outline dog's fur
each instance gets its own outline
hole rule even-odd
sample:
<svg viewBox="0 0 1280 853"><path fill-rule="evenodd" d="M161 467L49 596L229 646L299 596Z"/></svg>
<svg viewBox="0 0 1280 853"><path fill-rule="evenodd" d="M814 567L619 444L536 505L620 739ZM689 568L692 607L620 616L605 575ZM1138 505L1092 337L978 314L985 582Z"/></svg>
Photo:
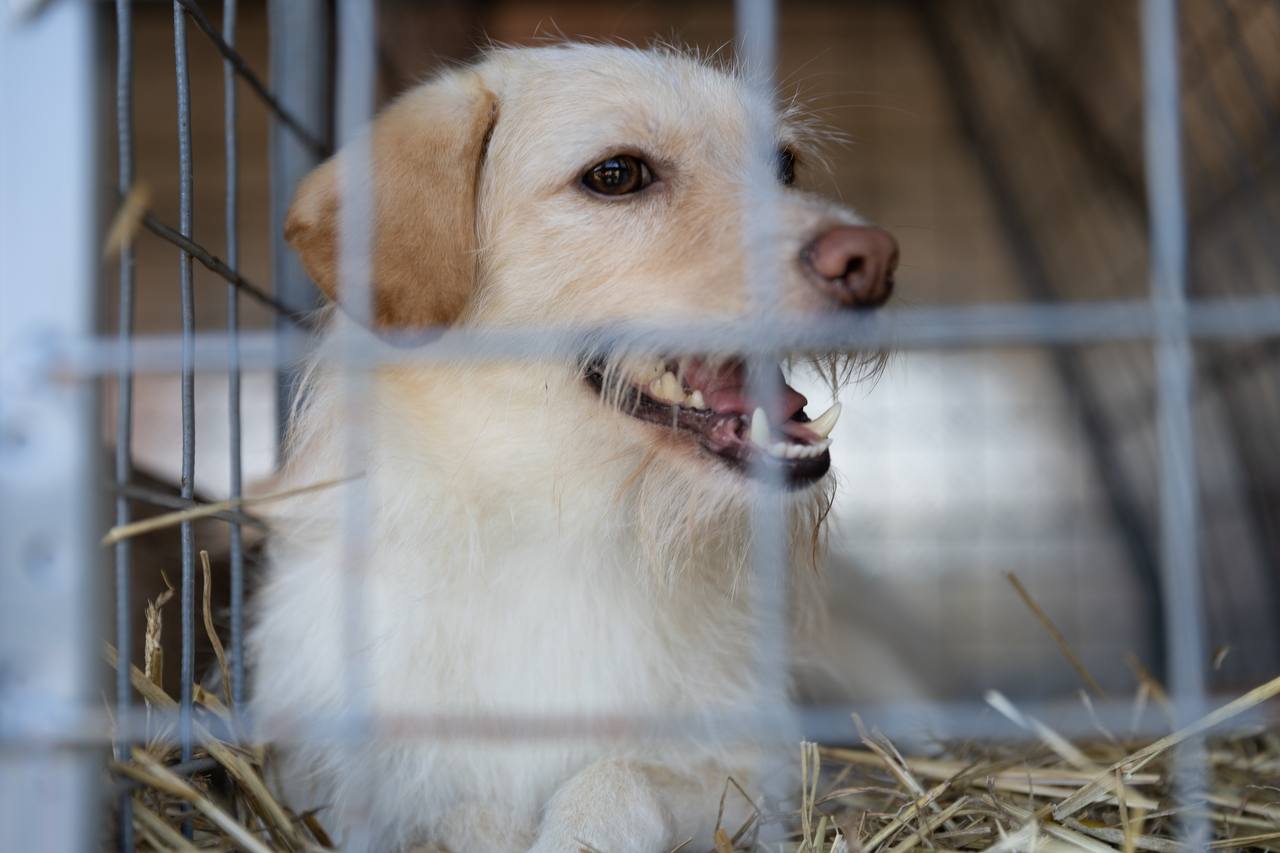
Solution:
<svg viewBox="0 0 1280 853"><path fill-rule="evenodd" d="M650 738L551 737L517 742L432 736L412 721L556 716L675 715L690 719L786 699L757 680L750 592L750 481L677 433L628 417L586 386L579 363L521 362L383 366L360 378L368 404L353 416L334 339L367 333L337 312L309 373L292 429L283 489L364 472L357 483L284 502L274 511L269 574L250 634L255 717L266 721L313 717L331 721L361 710L404 723L406 739L377 728L358 750L304 731L281 742L282 774L295 808L324 807L321 818L349 849L392 850L438 842L456 851L665 851L692 836L707 844L728 775L751 789L753 753L738 743ZM478 65L445 73L398 98L374 123L371 134L375 233L372 248L375 331L430 325L475 328L589 324L618 319L693 320L739 315L747 305L744 224L753 166L748 133L756 117L773 114L736 75L679 52L576 44L490 51ZM337 290L342 153L307 178L289 215L286 233L313 277L331 296ZM779 189L770 248L789 259L825 228L860 221L849 211L793 189ZM579 183L585 169L617 152L642 154L662 177L648 192L624 199L593 198ZM815 576L813 536L830 503L830 476L783 499L801 589ZM781 309L833 310L793 262L783 268ZM780 142L804 151L804 124L784 110L776 131ZM368 524L343 534L354 491ZM353 570L365 590L354 602L346 598ZM348 570L353 533L365 559ZM365 437L354 462L347 426Z"/></svg>

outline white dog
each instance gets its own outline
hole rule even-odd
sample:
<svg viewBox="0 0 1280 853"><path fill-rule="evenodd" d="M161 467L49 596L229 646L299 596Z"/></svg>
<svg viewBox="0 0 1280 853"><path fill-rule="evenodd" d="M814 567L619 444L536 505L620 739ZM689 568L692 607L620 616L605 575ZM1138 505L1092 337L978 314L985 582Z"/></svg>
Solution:
<svg viewBox="0 0 1280 853"><path fill-rule="evenodd" d="M359 483L285 502L273 519L269 576L252 625L253 707L258 719L336 719L363 709L383 723L357 751L301 729L281 743L282 772L295 808L315 808L347 849L394 850L439 843L455 851L666 851L692 837L708 847L727 778L752 786L751 752L710 737L697 740L551 736L515 741L449 737L429 722L679 716L687 720L779 701L755 676L749 564L751 472L767 465L788 483L785 505L797 579L814 576L815 534L830 503L828 437L839 409L812 418L778 371L771 412L753 402L743 361L721 353L687 358L590 351L573 361L385 365L368 375L368 406L352 424L338 356L321 346L294 422L283 486L300 486L352 474L345 426L361 429L366 451ZM376 331L435 325L469 329L603 324L613 320L686 321L739 316L747 305L744 233L753 164L750 129L773 112L737 76L675 51L570 45L493 51L473 67L448 72L400 97L372 124L373 296ZM893 238L844 209L789 187L809 148L803 123L785 110L776 125L776 252L785 262L776 311L828 311L880 305L891 291L897 251ZM342 153L307 177L288 216L287 234L315 281L332 296L337 288ZM356 658L347 632L346 489L362 489L366 511ZM335 313L330 329L368 334Z"/></svg>

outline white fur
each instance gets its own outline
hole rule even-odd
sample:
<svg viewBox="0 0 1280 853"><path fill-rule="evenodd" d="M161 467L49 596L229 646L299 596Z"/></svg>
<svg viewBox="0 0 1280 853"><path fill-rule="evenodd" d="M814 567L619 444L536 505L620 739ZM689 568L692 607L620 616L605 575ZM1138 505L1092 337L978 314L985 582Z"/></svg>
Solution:
<svg viewBox="0 0 1280 853"><path fill-rule="evenodd" d="M756 754L749 744L708 734L698 740L565 734L512 740L423 729L426 722L673 715L694 719L786 700L753 677L755 632L750 605L748 481L677 437L612 410L584 386L572 364L524 363L384 367L351 380L339 366L341 335L371 335L336 314L309 373L279 489L362 473L359 481L284 502L273 511L269 579L257 601L252 631L253 711L280 739L280 773L293 808L324 807L319 817L347 849L392 850L439 842L455 850L568 851L585 844L608 853L665 851L692 836L707 847L727 775L751 789ZM477 218L481 287L459 326L585 322L613 317L706 316L741 309L741 187L749 100L734 77L677 54L577 46L498 52L474 70L499 96L499 117L481 182ZM584 200L570 178L621 143L643 146L669 159L685 182L633 212ZM812 584L815 528L829 501L830 479L785 498L800 589ZM851 213L789 191L781 217L780 251L792 252L826 223L855 221ZM335 720L362 710L378 718L369 741L347 747L286 721ZM345 397L354 382L362 382L367 401L353 421ZM351 571L362 585L361 611L348 623ZM746 808L733 794L725 824L733 830ZM806 300L801 276L788 273L787 287ZM363 452L352 458L349 429L360 430Z"/></svg>

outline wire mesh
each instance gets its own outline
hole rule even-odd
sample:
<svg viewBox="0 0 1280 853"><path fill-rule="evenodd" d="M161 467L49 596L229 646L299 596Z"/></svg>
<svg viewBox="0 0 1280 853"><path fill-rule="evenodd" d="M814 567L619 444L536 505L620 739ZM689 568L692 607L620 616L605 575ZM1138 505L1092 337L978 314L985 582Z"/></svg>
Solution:
<svg viewBox="0 0 1280 853"><path fill-rule="evenodd" d="M123 525L131 522L131 506L125 489L132 477L131 467L133 378L128 356L133 328L134 270L133 246L129 244L120 251L118 336L124 358L117 373L117 413L115 459L115 475L118 492L115 503L115 524ZM123 198L133 187L132 20L129 0L116 0L116 119L118 159L118 191ZM131 576L131 541L124 540L114 546L115 574L115 640L117 649L132 649ZM122 654L115 671L115 694L116 716L124 730L128 730L131 700L128 657ZM130 852L134 846L131 795L123 794L118 799L120 848ZM117 761L128 761L131 741L121 738L114 744Z"/></svg>
<svg viewBox="0 0 1280 853"><path fill-rule="evenodd" d="M239 294L234 285L229 285L227 293L228 371L228 391L230 499L241 499L243 492L241 386L238 350L239 318ZM224 63L224 105L226 176L226 242L229 267L234 270L239 266L238 222L237 111L235 63L229 57ZM231 577L230 616L232 699L236 707L244 703L245 676L244 653L244 557L241 523L233 520L230 530L230 571ZM237 6L235 0L224 0L222 33L229 49L234 50Z"/></svg>
<svg viewBox="0 0 1280 853"><path fill-rule="evenodd" d="M195 445L194 365L192 345L195 323L191 256L184 250L180 250L179 263L182 340L180 397L182 426L181 498L194 499ZM189 521L181 523L182 567L180 592L182 633L179 735L182 761L192 761L192 712L195 678L195 549L193 525ZM188 239L193 231L193 171L190 120L190 90L185 12L181 4L174 2L174 21L175 68L178 111L180 231ZM184 824L184 835L191 836L190 824Z"/></svg>
<svg viewBox="0 0 1280 853"><path fill-rule="evenodd" d="M659 347L671 352L733 351L749 357L757 378L785 352L801 348L938 349L1028 344L1051 348L1056 376L1081 398L1079 417L1135 571L1149 593L1152 647L1167 650L1167 672L1182 724L1200 717L1206 706L1206 655L1197 497L1196 383L1239 368L1238 355L1224 351L1219 362L1195 358L1195 344L1259 339L1258 364L1274 365L1271 339L1280 336L1280 302L1245 258L1257 252L1263 273L1280 268L1271 195L1249 192L1244 219L1224 248L1187 244L1275 160L1245 149L1238 119L1224 107L1219 76L1180 82L1183 66L1210 67L1200 21L1211 20L1226 47L1220 47L1274 150L1280 131L1267 77L1248 48L1239 4L1218 0L1195 12L1187 49L1180 52L1177 5L1171 0L1143 0L1141 20L1143 93L1139 102L1101 111L1078 91L1015 12L996 18L989 3L967 24L927 3L920 18L948 75L961 126L975 149L1032 304L902 308L891 315L785 322L773 311L776 259L769 256L770 190L753 199L746 241L758 310L741 321L614 325L577 329L468 330L442 338L432 329L377 344L357 336L345 343L345 392L351 417L370 406L364 375L375 366L489 359L564 357L598 345ZM174 0L173 30L178 119L180 216L177 230L147 213L144 228L179 249L180 336L134 336L134 254L129 244L120 252L117 336L61 341L53 370L77 379L116 376L115 524L131 523L131 496L184 508L198 505L195 477L196 375L227 373L230 497L243 496L241 374L253 370L289 371L313 343L305 308L252 282L241 273L237 80L246 83L280 125L313 157L327 153L325 141L264 84L237 49L235 0L226 1L219 32L193 0ZM1150 262L1150 297L1061 303L1059 258L1038 243L1044 201L1019 198L1023 180L1000 155L1001 138L983 94L996 88L965 46L968 26L999 26L1039 92L1049 92L1077 135L1073 140L1150 229L1149 251L1130 266ZM350 156L343 203L341 303L356 318L371 317L370 230L372 219L366 125L373 112L377 64L374 5L353 0L336 6L336 137ZM1157 530L1150 529L1138 487L1126 477L1114 436L1122 422L1079 344L1150 341L1154 358L1160 508ZM190 18L223 58L226 261L196 240L186 19ZM788 571L776 490L758 488L753 515L757 665L768 697L787 681ZM179 364L182 443L180 495L149 494L134 483L131 453L134 377L171 372ZM358 749L373 736L537 738L539 720L380 719L359 705L352 717L239 722L294 736L322 736ZM208 770L194 716L196 612L196 527L188 520L181 525L181 685L175 723L181 745L179 774ZM363 624L365 531L370 508L358 488L348 491L345 614L349 693L359 694ZM860 709L892 733L929 729L986 737L1009 733L980 706L936 704ZM48 736L55 743L112 741L118 762L167 714L131 708L129 656L119 654L113 719ZM132 2L116 0L116 121L119 194L134 189ZM738 2L739 49L752 90L767 98L774 90L776 11L773 3ZM820 738L846 727L848 707L796 710L762 701L757 714L716 722L791 741L801 734ZM217 516L230 525L231 696L238 711L244 700L245 512L230 506ZM547 737L665 728L685 738L707 722L637 717L614 720L546 719ZM197 334L192 259L226 281L226 332ZM130 539L115 543L115 645L123 652L133 647ZM1140 165L1093 116L1114 113L1119 127L1141 109L1147 148ZM1034 708L1070 733L1128 714L1128 706L1100 706L1088 720L1075 709ZM271 309L289 325L288 331L241 331L241 294ZM1182 758L1184 796L1203 788L1203 756L1192 743ZM1208 133L1185 140L1192 180L1184 196L1183 142L1187 111L1204 111ZM120 849L132 850L131 792L126 784L118 792ZM1236 267L1221 289L1195 272L1223 252ZM367 438L353 430L346 449L349 471L362 470ZM1184 826L1188 846L1202 848L1209 829L1202 818ZM240 742L240 731L232 726L212 732L225 741ZM773 145L769 128L757 128L760 152ZM776 389L761 381L754 397L765 401ZM1207 178L1225 171L1227 190ZM1275 511L1264 499L1253 517Z"/></svg>

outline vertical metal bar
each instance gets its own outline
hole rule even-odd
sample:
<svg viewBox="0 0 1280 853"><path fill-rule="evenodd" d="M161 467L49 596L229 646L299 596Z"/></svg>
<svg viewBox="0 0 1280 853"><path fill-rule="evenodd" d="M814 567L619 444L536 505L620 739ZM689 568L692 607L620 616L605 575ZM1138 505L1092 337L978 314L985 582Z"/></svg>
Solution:
<svg viewBox="0 0 1280 853"><path fill-rule="evenodd" d="M766 745L761 766L761 794L772 807L785 802L791 794L786 767L793 759L788 750L798 739L791 736L798 728L787 703L790 595L789 525L782 473L759 452L753 461L750 516L751 532L751 597L755 642L755 670L760 696L758 707L766 731L777 733L777 739ZM777 319L780 301L781 266L777 251L777 211L778 191L774 169L776 138L774 100L777 13L774 0L737 0L735 8L740 60L753 105L748 110L749 156L744 193L744 249L748 259L745 286L752 315L762 330ZM753 352L748 360L750 396L767 413L778 411L779 390L775 380L780 353ZM780 827L765 827L760 840L766 843L781 840Z"/></svg>
<svg viewBox="0 0 1280 853"><path fill-rule="evenodd" d="M330 6L326 0L269 0L270 88L282 105L317 138L329 140L331 51ZM319 163L318 155L273 115L270 132L272 249L274 293L282 303L302 311L320 304L320 294L308 278L295 254L287 248L283 235L284 218L298 182ZM282 443L299 380L296 370L282 369L277 384L277 418L278 436ZM276 320L276 329L283 334L294 331L288 319L281 317Z"/></svg>
<svg viewBox="0 0 1280 853"><path fill-rule="evenodd" d="M133 391L132 369L128 359L134 320L134 256L132 244L127 242L121 249L119 263L118 337L125 357L117 374L116 446L113 452L117 487L126 487L131 477L132 413ZM133 113L132 0L116 0L117 49L116 112L118 159L118 189L122 199L132 189L134 164L133 147ZM118 653L115 677L117 723L121 732L129 731L131 643L131 540L125 539L114 545L116 594L115 609L115 640ZM126 853L133 850L132 794L124 793L118 803L120 849ZM116 525L126 525L131 519L130 500L122 490L116 496ZM132 747L126 738L120 738L115 745L117 761L126 761Z"/></svg>
<svg viewBox="0 0 1280 853"><path fill-rule="evenodd" d="M230 498L239 498L242 493L242 459L241 372L239 364L239 301L237 287L227 285L229 454L230 478ZM238 228L237 96L235 70L231 62L224 59L224 140L226 179L225 196L226 242L227 262L231 269L239 271ZM241 708L244 698L243 608L244 596L242 525L236 520L230 527L230 617L231 695L234 707ZM224 40L234 48L237 8L237 0L224 0L222 30Z"/></svg>
<svg viewBox="0 0 1280 853"><path fill-rule="evenodd" d="M191 500L194 495L195 429L194 416L194 312L191 256L183 249L179 259L182 343L181 372L181 419L182 423L181 496ZM181 523L182 582L181 587L181 669L179 735L182 761L192 759L192 713L194 666L195 545L193 523L188 521ZM183 236L191 238L193 233L192 158L190 119L190 92L185 12L179 2L173 2L175 65L178 117L180 230ZM191 836L190 819L183 825L184 835Z"/></svg>
<svg viewBox="0 0 1280 853"><path fill-rule="evenodd" d="M346 360L342 392L345 398L344 437L348 471L364 470L368 445L363 430L369 412L368 331L372 317L371 252L373 203L371 148L368 127L373 108L375 54L374 11L371 0L340 0L337 10L338 42L337 58L338 74L337 127L341 150L338 273L338 299L347 317L337 325L341 357ZM348 486L343 537L346 586L344 625L348 697L355 707L361 702L358 689L362 643L363 565L366 556L367 496L360 484Z"/></svg>
<svg viewBox="0 0 1280 853"><path fill-rule="evenodd" d="M99 233L97 217L99 149L97 4L49 2L20 11L11 3L0 16L0 113L6 120L0 139L0 394L0 742L0 850L63 853L96 849L100 842L102 752L57 743L60 733L88 730L100 707L105 678L100 656L104 625L103 551L94 543L105 519L94 483L101 464L100 414L94 383L55 376L57 353L95 332Z"/></svg>
<svg viewBox="0 0 1280 853"><path fill-rule="evenodd" d="M1161 538L1166 620L1169 627L1168 674L1180 726L1203 714L1205 682L1205 641L1198 562L1197 495L1192 414L1192 354L1186 321L1186 287L1187 229L1182 181L1181 126L1178 37L1178 8L1176 0L1144 0L1142 38L1144 73L1145 148L1150 216L1151 300L1158 322L1155 352L1157 375ZM1204 792L1203 743L1193 740L1177 751L1175 767L1176 787L1184 799ZM1209 826L1197 808L1183 811L1181 830L1189 850L1205 849Z"/></svg>
<svg viewBox="0 0 1280 853"><path fill-rule="evenodd" d="M366 470L369 444L364 429L373 406L369 376L370 336L373 314L371 260L374 201L370 123L374 106L376 57L376 13L373 0L339 0L337 7L337 80L336 131L342 159L339 176L338 299L346 316L337 323L338 351L342 357L343 439L348 472ZM342 539L344 575L343 638L345 707L352 713L346 749L366 749L369 698L364 688L365 656L365 565L369 551L367 532L370 520L369 490L362 480L346 487ZM353 827L343 846L353 850L371 849L377 829L363 821ZM373 803L363 803L365 815L371 813ZM371 791L371 784L356 782Z"/></svg>

